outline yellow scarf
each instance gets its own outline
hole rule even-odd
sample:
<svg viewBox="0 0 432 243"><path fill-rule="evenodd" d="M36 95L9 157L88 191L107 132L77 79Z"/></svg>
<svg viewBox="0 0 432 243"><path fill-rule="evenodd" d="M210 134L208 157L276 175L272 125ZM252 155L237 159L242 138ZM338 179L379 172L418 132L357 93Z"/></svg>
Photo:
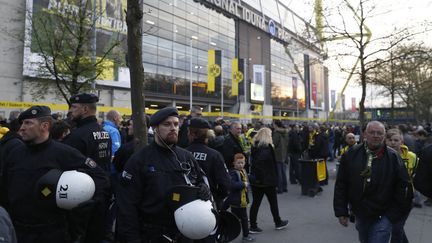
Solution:
<svg viewBox="0 0 432 243"><path fill-rule="evenodd" d="M241 196L240 207L244 208L247 207L247 187L246 187L241 190ZM242 182L246 184L248 181L247 174L246 176L245 170L240 170L240 177Z"/></svg>

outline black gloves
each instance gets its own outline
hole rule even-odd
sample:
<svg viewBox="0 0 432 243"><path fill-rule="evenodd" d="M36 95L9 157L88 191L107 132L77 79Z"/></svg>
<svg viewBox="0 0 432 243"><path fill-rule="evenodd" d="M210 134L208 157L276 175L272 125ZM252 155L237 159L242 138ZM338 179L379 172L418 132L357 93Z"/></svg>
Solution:
<svg viewBox="0 0 432 243"><path fill-rule="evenodd" d="M201 183L198 185L199 189L198 192L198 196L200 199L205 201L210 200L212 195L210 190L206 183Z"/></svg>

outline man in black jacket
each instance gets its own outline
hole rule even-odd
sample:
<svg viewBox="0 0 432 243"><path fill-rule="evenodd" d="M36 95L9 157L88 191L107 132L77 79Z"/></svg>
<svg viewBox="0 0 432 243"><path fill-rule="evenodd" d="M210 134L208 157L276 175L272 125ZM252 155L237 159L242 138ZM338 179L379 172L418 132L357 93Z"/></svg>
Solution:
<svg viewBox="0 0 432 243"><path fill-rule="evenodd" d="M248 158L247 157L243 148L241 144L240 138L242 127L240 122L236 121L235 121L231 123L229 132L225 137L221 153L223 154L225 163L228 169L232 169L233 168L233 164L232 164L234 157L235 153L240 153L244 154L246 158ZM248 173L249 170L249 164L247 160L246 159L246 163L245 168Z"/></svg>
<svg viewBox="0 0 432 243"><path fill-rule="evenodd" d="M391 234L392 223L397 221L410 209L412 197L412 188L409 183L409 178L405 166L397 152L391 149L388 149L384 143L385 135L385 129L383 124L377 121L368 122L365 133L365 143L355 146L347 152L343 154L340 165L336 181L334 193L334 212L341 225L347 226L349 215L348 204L356 216L356 229L358 230L360 242L364 243L375 242L388 242Z"/></svg>

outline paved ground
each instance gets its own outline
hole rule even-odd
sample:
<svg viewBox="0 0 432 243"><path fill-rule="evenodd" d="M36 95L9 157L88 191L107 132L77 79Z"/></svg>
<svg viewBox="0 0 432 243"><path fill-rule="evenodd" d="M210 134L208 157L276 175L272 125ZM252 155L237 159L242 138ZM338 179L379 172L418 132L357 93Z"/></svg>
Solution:
<svg viewBox="0 0 432 243"><path fill-rule="evenodd" d="M264 199L259 211L258 220L258 224L264 231L263 233L251 235L256 238L256 242L289 243L345 243L358 242L357 236L357 232L352 224L345 228L339 224L337 218L334 216L332 204L335 175L335 163L328 163L330 174L329 185L324 187L324 191L320 194L314 197L302 196L300 185L289 185L288 193L279 194L278 198L280 213L283 219L288 219L290 222L286 229L279 231L275 231L273 222L267 201ZM411 213L405 228L410 243L428 243L432 242L432 207L423 207L422 209L414 208ZM232 242L242 242L240 237Z"/></svg>

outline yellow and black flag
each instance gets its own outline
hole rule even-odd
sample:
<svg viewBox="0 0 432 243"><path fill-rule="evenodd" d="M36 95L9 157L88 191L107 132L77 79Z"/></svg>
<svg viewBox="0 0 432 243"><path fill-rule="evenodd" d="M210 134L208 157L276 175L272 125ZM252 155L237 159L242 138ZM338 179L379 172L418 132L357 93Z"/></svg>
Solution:
<svg viewBox="0 0 432 243"><path fill-rule="evenodd" d="M238 84L243 80L244 76L244 60L242 59L235 58L233 59L232 60L232 73L231 77L232 81L231 95L234 96L238 96Z"/></svg>
<svg viewBox="0 0 432 243"><path fill-rule="evenodd" d="M214 92L215 90L215 85L216 81L221 82L221 50L208 50L208 79L207 92Z"/></svg>

